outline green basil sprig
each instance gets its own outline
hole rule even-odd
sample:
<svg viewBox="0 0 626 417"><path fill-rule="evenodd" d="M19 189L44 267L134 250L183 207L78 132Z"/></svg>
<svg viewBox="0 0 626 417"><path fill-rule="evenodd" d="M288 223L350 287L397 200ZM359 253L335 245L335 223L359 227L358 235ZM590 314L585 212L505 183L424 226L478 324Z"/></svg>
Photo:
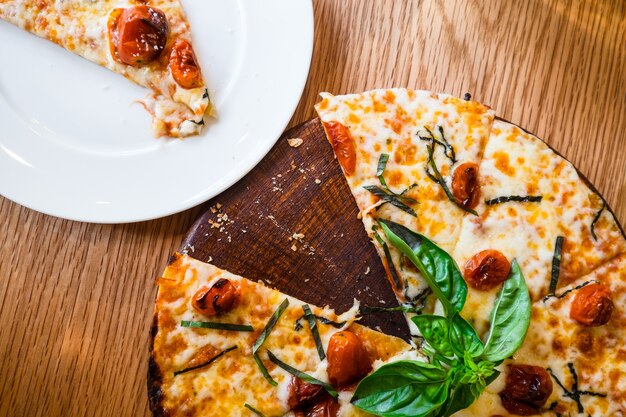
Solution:
<svg viewBox="0 0 626 417"><path fill-rule="evenodd" d="M530 324L531 301L527 287L517 260L513 260L509 277L505 282L497 297L490 319L490 331L482 357L487 360L495 362L501 361L511 356L522 344Z"/></svg>
<svg viewBox="0 0 626 417"><path fill-rule="evenodd" d="M500 374L495 368L500 362L513 354L523 343L530 321L531 306L529 293L517 261L513 260L510 274L498 295L490 319L490 328L486 342L482 341L471 324L460 315L467 296L467 286L452 257L425 237L391 221L380 219L379 223L388 241L398 249L414 264L444 307L445 316L433 315L419 315L412 318L424 340L422 347L429 359L430 364L414 361L398 361L383 366L362 380L356 390L352 400L354 405L370 413L384 417L447 417L470 406L483 391Z"/></svg>
<svg viewBox="0 0 626 417"><path fill-rule="evenodd" d="M424 236L413 232L409 229L399 224L386 220L380 220L379 223L389 242L397 248L415 265L443 305L448 315L462 311L467 295L467 286L457 266L452 257Z"/></svg>

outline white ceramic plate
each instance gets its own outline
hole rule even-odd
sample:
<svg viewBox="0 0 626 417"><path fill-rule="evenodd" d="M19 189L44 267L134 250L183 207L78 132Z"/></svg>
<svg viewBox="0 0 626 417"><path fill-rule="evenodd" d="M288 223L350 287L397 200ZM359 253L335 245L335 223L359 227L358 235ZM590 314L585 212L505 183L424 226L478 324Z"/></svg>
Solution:
<svg viewBox="0 0 626 417"><path fill-rule="evenodd" d="M0 194L20 204L47 214L74 220L104 223L121 223L152 219L181 211L208 200L234 183L254 167L271 148L287 124L299 100L308 74L313 44L313 14L311 0L274 0L269 3L256 0L182 0L192 28L195 49L218 111L218 118L209 124L202 135L185 141L151 137L149 114L132 100L145 97L148 91L111 72L7 23L0 21L0 129Z"/></svg>

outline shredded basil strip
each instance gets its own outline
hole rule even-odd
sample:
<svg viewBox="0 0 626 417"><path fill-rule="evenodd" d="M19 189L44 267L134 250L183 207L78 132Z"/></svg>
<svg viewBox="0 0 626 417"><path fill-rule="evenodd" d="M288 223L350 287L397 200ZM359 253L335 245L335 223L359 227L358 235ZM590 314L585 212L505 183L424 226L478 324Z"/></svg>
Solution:
<svg viewBox="0 0 626 417"><path fill-rule="evenodd" d="M253 407L247 403L246 404L245 402L244 407L248 409L258 416L261 417L265 417L265 415L261 412Z"/></svg>
<svg viewBox="0 0 626 417"><path fill-rule="evenodd" d="M286 297L279 306L274 312L270 319L261 333L253 345L253 355L254 359L261 371L266 380L273 386L277 386L277 382L272 379L257 353L258 349L260 348L267 338L280 317L289 305L289 301Z"/></svg>
<svg viewBox="0 0 626 417"><path fill-rule="evenodd" d="M478 215L476 211L472 209L466 207L457 201L448 187L445 181L439 171L436 165L434 158L434 151L435 145L434 140L427 146L428 152L428 158L427 163L426 172L428 176L439 184L444 191L450 201L454 203L458 207L463 210L474 215ZM429 167L433 169L434 174L431 174L428 168Z"/></svg>
<svg viewBox="0 0 626 417"><path fill-rule="evenodd" d="M380 182L385 192L386 192L398 198L399 199L408 203L418 203L415 199L403 195L413 188L417 186L417 184L412 184L406 189L399 194L394 192L389 188L383 175L386 168L387 163L389 159L389 154L381 153L378 162L376 175Z"/></svg>
<svg viewBox="0 0 626 417"><path fill-rule="evenodd" d="M311 310L308 304L302 306L304 312L304 316L307 320L317 348L318 354L321 360L325 360L326 356L321 340L318 329L316 319Z"/></svg>
<svg viewBox="0 0 626 417"><path fill-rule="evenodd" d="M237 346L233 346L231 347L226 349L219 353L208 361L202 364L187 368L177 371L174 372L174 376L187 372L201 368L209 365L216 361L218 359L225 354L237 348Z"/></svg>
<svg viewBox="0 0 626 417"><path fill-rule="evenodd" d="M550 285L549 290L549 294L554 294L556 290L558 283L560 273L561 257L562 248L564 237L562 236L558 236L555 243L555 247L552 264L551 277Z"/></svg>
<svg viewBox="0 0 626 417"><path fill-rule="evenodd" d="M574 367L573 363L569 362L567 365L572 377L572 385L571 389L567 389L564 385L556 376L553 372L551 368L547 368L547 370L555 381L564 391L563 396L571 398L572 400L576 402L579 414L584 413L584 408L581 401L580 397L584 395L600 397L605 397L608 395L604 393L599 393L591 391L583 391L579 390L578 383L578 376Z"/></svg>
<svg viewBox="0 0 626 417"><path fill-rule="evenodd" d="M594 280L589 280L577 286L566 291L559 295L554 294L550 294L544 297L543 300L544 304L548 299L552 298L556 298L559 299L563 298L573 291L576 291L590 284L594 283L598 283L598 281Z"/></svg>
<svg viewBox="0 0 626 417"><path fill-rule="evenodd" d="M278 359L272 352L268 350L267 353L270 360L275 364L289 373L297 377L306 382L316 385L322 386L333 398L337 399L338 395L337 391L329 384L319 380L295 368L294 368Z"/></svg>
<svg viewBox="0 0 626 417"><path fill-rule="evenodd" d="M446 146L450 153L449 155L444 150L444 154L451 160L453 164L457 162L454 147L449 143L445 137L443 129L441 125L437 125L442 140L443 142Z"/></svg>
<svg viewBox="0 0 626 417"><path fill-rule="evenodd" d="M202 328L222 330L233 331L251 332L254 331L253 327L249 325L245 325L226 323L214 322L192 321L181 321L181 326L191 328Z"/></svg>
<svg viewBox="0 0 626 417"><path fill-rule="evenodd" d="M606 207L606 203L605 205L604 201L601 207L595 215L590 227L591 229L591 233L594 240L597 241L597 236L595 232L595 225L599 219L602 213Z"/></svg>
<svg viewBox="0 0 626 417"><path fill-rule="evenodd" d="M270 385L274 386L278 385L276 381L272 378L267 369L263 363L260 357L257 353L253 353L253 358L263 376L267 381Z"/></svg>
<svg viewBox="0 0 626 417"><path fill-rule="evenodd" d="M400 199L405 199L407 198L400 195L395 194L391 194L387 192L379 187L374 185L369 185L362 187L373 194L377 197L386 202L391 204L396 207L410 214L415 217L417 217L417 215L413 209L402 202Z"/></svg>
<svg viewBox="0 0 626 417"><path fill-rule="evenodd" d="M513 201L514 202L541 202L543 197L544 196L526 196L513 195L509 196L503 196L488 200L485 200L485 203L490 206L490 205L494 205Z"/></svg>
<svg viewBox="0 0 626 417"><path fill-rule="evenodd" d="M316 315L315 318L323 324L330 325L337 329L344 327L347 322L346 321L340 322L336 322L321 316Z"/></svg>
<svg viewBox="0 0 626 417"><path fill-rule="evenodd" d="M383 175L387 163L389 158L389 154L383 153L381 153L378 162L376 175L378 178L381 184L384 188L388 188L386 181Z"/></svg>
<svg viewBox="0 0 626 417"><path fill-rule="evenodd" d="M393 283L396 289L399 290L403 288L402 282L400 278L393 262L391 254L388 246L386 242L382 238L376 230L377 229L373 229L374 235L379 244L383 247L383 249L390 273L392 277Z"/></svg>
<svg viewBox="0 0 626 417"><path fill-rule="evenodd" d="M402 305L391 307L365 306L361 307L359 311L361 316L373 313L382 312L394 312L396 311L410 313L419 313L422 309L409 305L402 304Z"/></svg>
<svg viewBox="0 0 626 417"><path fill-rule="evenodd" d="M327 325L329 325L335 328L340 329L345 326L346 322L347 321L340 322L336 322L322 316L314 315L315 318L321 323ZM305 316L304 317L304 314L297 319L296 318L295 325L295 330L297 331L301 330L303 326L300 322Z"/></svg>

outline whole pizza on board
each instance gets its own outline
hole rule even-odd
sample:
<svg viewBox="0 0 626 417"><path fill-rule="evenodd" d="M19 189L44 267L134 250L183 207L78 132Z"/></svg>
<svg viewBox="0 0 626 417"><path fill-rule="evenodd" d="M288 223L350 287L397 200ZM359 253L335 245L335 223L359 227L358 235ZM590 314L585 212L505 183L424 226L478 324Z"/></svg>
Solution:
<svg viewBox="0 0 626 417"><path fill-rule="evenodd" d="M622 416L626 414L626 337L622 329L626 323L626 239L605 202L571 164L530 133L497 118L492 110L476 101L423 91L388 89L341 96L324 93L316 107L327 136L359 208L359 215L379 254L398 302L408 321L412 337L410 343L357 325L359 305L339 316L327 308L318 308L180 253L174 256L158 284L149 377L150 405L156 416L348 416L423 417L540 415L545 416Z"/></svg>
<svg viewBox="0 0 626 417"><path fill-rule="evenodd" d="M73 0L1 0L0 5L0 18L16 25L31 33L51 41L74 53L124 76L136 83L153 90L148 97L139 101L151 115L153 132L157 136L183 137L198 134L204 125L204 115L214 113L207 87L193 49L190 28L179 0L101 0L95 1Z"/></svg>

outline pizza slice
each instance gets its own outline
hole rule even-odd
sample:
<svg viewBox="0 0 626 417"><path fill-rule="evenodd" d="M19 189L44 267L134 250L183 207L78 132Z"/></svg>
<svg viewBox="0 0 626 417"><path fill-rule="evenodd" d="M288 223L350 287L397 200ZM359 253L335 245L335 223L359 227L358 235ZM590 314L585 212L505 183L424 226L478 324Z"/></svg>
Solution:
<svg viewBox="0 0 626 417"><path fill-rule="evenodd" d="M515 258L523 270L533 300L539 300L574 281L620 253L626 252L626 241L615 219L600 196L581 177L573 165L557 154L538 138L507 122L496 120L479 169L480 201L476 208L480 216L466 216L463 221L459 238L453 253L456 262L464 269L470 288L467 304L468 317L476 321L479 327L487 323L483 307L496 295L497 276L506 277L506 272L499 274L493 272Z"/></svg>
<svg viewBox="0 0 626 417"><path fill-rule="evenodd" d="M355 323L357 307L339 316L331 310L308 305L294 298L185 255L175 254L159 281L150 353L148 385L151 408L155 416L246 416L263 415L269 417L286 416L369 416L351 405L352 393L360 379L389 360L421 358L419 354L401 339L371 330Z"/></svg>
<svg viewBox="0 0 626 417"><path fill-rule="evenodd" d="M404 89L387 89L335 97L325 92L316 107L329 141L340 164L359 209L365 227L383 261L390 282L400 303L408 309L420 309L430 291L416 269L402 258L399 251L386 241L377 223L379 219L391 220L428 237L444 250L450 253L456 244L463 216L476 216L474 192L478 168L494 117L493 112L483 104L442 94Z"/></svg>
<svg viewBox="0 0 626 417"><path fill-rule="evenodd" d="M596 417L626 415L626 333L622 330L626 324L626 255L620 255L562 288L557 292L533 303L531 324L523 345L512 357L501 365L502 375L492 383L472 406L459 413L458 417L481 415L516 415L575 416L580 415Z"/></svg>
<svg viewBox="0 0 626 417"><path fill-rule="evenodd" d="M179 0L156 0L131 2L116 0L89 1L73 0L62 1L46 0L2 0L0 4L0 18L16 25L36 35L54 42L72 52L122 75L136 83L152 90L151 95L140 102L152 116L152 127L156 136L183 137L198 134L204 124L204 115L214 113L208 91L192 46L190 28Z"/></svg>

